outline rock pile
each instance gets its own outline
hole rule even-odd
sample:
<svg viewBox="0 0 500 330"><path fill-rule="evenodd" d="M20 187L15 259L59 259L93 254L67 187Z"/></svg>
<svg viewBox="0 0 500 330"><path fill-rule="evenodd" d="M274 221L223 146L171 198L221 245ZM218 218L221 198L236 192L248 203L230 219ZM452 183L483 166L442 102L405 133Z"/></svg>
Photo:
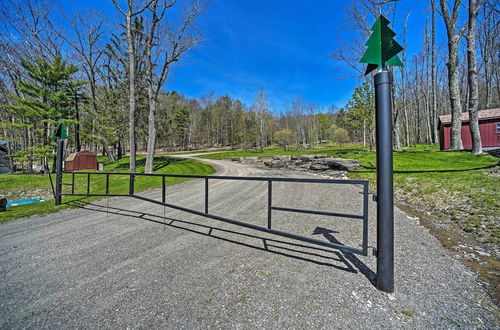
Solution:
<svg viewBox="0 0 500 330"><path fill-rule="evenodd" d="M346 172L351 171L360 167L358 160L338 158L330 158L325 155L294 155L292 156L257 157L241 157L232 159L233 162L238 162L271 168L278 168L287 169L305 172L311 172L338 178L346 178Z"/></svg>

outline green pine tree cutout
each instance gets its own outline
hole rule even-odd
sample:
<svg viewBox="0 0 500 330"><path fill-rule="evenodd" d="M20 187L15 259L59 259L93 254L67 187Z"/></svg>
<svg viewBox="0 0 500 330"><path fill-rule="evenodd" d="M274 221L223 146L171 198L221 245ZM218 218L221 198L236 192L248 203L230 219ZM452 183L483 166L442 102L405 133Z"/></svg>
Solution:
<svg viewBox="0 0 500 330"><path fill-rule="evenodd" d="M65 126L64 122L61 122L58 127L54 136L55 137L61 139L66 139L68 138L68 134L66 126Z"/></svg>
<svg viewBox="0 0 500 330"><path fill-rule="evenodd" d="M396 35L388 26L389 22L384 16L380 15L374 24L371 29L372 33L365 45L368 47L360 60L361 63L366 63L368 64L365 75L378 68L381 69L388 65L397 66L402 66L403 64L397 55L404 48L392 38Z"/></svg>

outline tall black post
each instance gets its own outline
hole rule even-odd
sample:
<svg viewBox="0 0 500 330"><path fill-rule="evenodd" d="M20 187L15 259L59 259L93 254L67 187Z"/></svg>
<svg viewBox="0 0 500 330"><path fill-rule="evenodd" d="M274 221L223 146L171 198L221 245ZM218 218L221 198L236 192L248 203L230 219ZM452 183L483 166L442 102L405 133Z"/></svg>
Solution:
<svg viewBox="0 0 500 330"><path fill-rule="evenodd" d="M377 288L382 291L390 293L394 291L394 221L393 198L393 166L392 143L392 118L391 95L391 85L389 71L381 71L374 75L376 108L376 131L377 179Z"/></svg>
<svg viewBox="0 0 500 330"><path fill-rule="evenodd" d="M62 172L63 156L64 140L62 139L58 139L57 144L56 168L56 188L55 201L55 205L60 205L61 203L62 185Z"/></svg>

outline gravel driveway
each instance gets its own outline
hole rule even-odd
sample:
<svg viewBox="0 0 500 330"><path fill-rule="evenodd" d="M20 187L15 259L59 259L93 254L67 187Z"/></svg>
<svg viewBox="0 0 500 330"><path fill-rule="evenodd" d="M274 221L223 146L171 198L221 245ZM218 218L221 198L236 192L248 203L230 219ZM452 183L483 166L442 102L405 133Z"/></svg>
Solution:
<svg viewBox="0 0 500 330"><path fill-rule="evenodd" d="M374 256L362 257L259 232L169 209L160 206L130 198L113 198L92 203L82 208L67 210L41 217L33 217L0 224L0 328L147 328L151 327L186 328L449 328L459 327L499 328L499 311L474 273L450 255L425 228L399 210L395 210L396 278L394 295L383 294L374 287L376 260ZM348 185L283 183L273 185L273 205L357 214L361 212L361 187ZM267 184L263 182L213 181L210 185L210 213L264 225L267 220ZM273 228L358 247L361 242L361 220L280 212L273 213ZM167 188L167 202L203 211L203 181L195 180ZM218 166L217 175L261 176L298 176L290 172L264 169L222 161L206 161ZM370 202L370 246L376 246L375 203ZM158 189L141 194L147 197L161 199Z"/></svg>

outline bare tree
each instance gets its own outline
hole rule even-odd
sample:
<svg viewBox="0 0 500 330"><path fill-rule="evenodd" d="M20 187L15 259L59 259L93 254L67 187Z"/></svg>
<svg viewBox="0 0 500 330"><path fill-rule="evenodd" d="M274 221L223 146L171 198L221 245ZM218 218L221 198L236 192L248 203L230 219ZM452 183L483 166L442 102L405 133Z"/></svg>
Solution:
<svg viewBox="0 0 500 330"><path fill-rule="evenodd" d="M153 0L149 8L151 15L149 30L146 44L147 78L147 84L149 111L148 122L148 132L147 155L145 169L145 173L152 173L156 141L156 129L155 125L156 111L156 106L160 90L164 84L169 73L172 63L179 61L182 55L189 51L202 40L202 39L194 24L195 20L204 12L208 4L208 1L193 1L186 11L179 25L171 22L162 22L167 9L175 5L176 0L165 1ZM155 68L159 68L159 72L155 72Z"/></svg>
<svg viewBox="0 0 500 330"><path fill-rule="evenodd" d="M451 139L451 145L450 149L455 150L459 150L463 148L461 136L461 117L462 109L460 93L459 74L459 62L458 57L459 43L467 28L465 24L457 33L457 23L459 16L459 11L461 3L461 0L453 0L453 6L451 16L448 7L447 0L440 0L441 12L446 26L448 41L448 60L447 64L448 72L448 78L449 94L452 116Z"/></svg>
<svg viewBox="0 0 500 330"><path fill-rule="evenodd" d="M406 118L405 99L405 80L406 66L400 66L399 70L401 77L400 83L401 89L401 101L399 105L396 101L396 93L397 87L394 78L391 86L393 90L393 136L394 150L398 151L401 150L401 131L401 114L403 114L404 119ZM403 27L403 49L402 58L404 64L406 60L406 46L407 24L410 15L408 14L404 22ZM394 77L395 70L391 70Z"/></svg>
<svg viewBox="0 0 500 330"><path fill-rule="evenodd" d="M298 150L302 148L307 148L306 121L305 110L306 106L305 101L301 97L297 97L292 100L291 109L291 116L294 123L295 129L297 133L296 138L296 149Z"/></svg>
<svg viewBox="0 0 500 330"><path fill-rule="evenodd" d="M270 114L268 104L267 97L265 92L263 88L260 88L257 93L255 99L254 105L254 109L258 122L259 147L262 153L267 144L267 138Z"/></svg>
<svg viewBox="0 0 500 330"><path fill-rule="evenodd" d="M59 37L53 34L48 22L52 10L46 1L22 0L5 0L0 3L1 24L7 27L11 37L14 36L23 42L17 44L17 48L22 49L24 59L35 58L54 58L60 55L61 41Z"/></svg>
<svg viewBox="0 0 500 330"><path fill-rule="evenodd" d="M480 107L490 108L497 102L498 105L498 99L494 100L493 80L495 69L495 63L499 64L495 54L498 53L500 45L496 40L500 32L500 24L498 18L498 11L495 11L495 3L498 4L498 0L485 0L481 10L482 22L479 26L477 38L478 38L479 49L482 62L482 69L484 76L484 89L485 95L483 104L480 103Z"/></svg>
<svg viewBox="0 0 500 330"><path fill-rule="evenodd" d="M143 6L138 9L134 10L133 0L127 0L127 9L125 12L120 6L117 0L112 0L114 5L125 18L126 22L126 38L128 46L129 82L129 132L130 164L129 169L131 173L136 173L136 147L135 124L136 102L136 77L135 79L136 67L135 50L132 32L132 18L144 12L151 4L154 0L148 2Z"/></svg>
<svg viewBox="0 0 500 330"><path fill-rule="evenodd" d="M437 101L436 70L436 47L435 43L436 37L436 26L435 22L436 4L436 0L431 0L431 63L431 105L432 127L432 139L433 143L437 143L437 135L438 137L437 128L438 124L437 123Z"/></svg>
<svg viewBox="0 0 500 330"><path fill-rule="evenodd" d="M99 113L97 95L98 83L97 79L101 65L100 62L105 47L101 41L105 32L103 25L103 21L95 12L91 15L80 13L73 15L63 15L68 26L72 31L69 33L63 33L63 28L54 26L50 21L48 22L51 26L54 33L64 40L73 50L80 65L89 83L90 91L90 100L92 111L92 117L97 117ZM115 155L110 147L109 141L101 136L100 138L103 148L111 163L116 161ZM80 151L79 124L77 122L75 131L76 151ZM79 114L77 111L77 118L79 121Z"/></svg>
<svg viewBox="0 0 500 330"><path fill-rule="evenodd" d="M481 137L478 118L479 98L479 94L476 59L476 20L482 0L469 0L469 9L468 32L466 37L467 41L468 78L468 100L469 122L472 141L472 151L474 154L478 154L482 153L482 148Z"/></svg>

